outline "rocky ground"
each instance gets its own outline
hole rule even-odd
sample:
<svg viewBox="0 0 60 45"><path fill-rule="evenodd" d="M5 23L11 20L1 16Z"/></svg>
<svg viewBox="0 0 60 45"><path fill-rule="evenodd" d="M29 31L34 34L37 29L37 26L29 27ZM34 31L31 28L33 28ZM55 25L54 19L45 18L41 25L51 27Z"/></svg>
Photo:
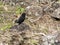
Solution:
<svg viewBox="0 0 60 45"><path fill-rule="evenodd" d="M60 45L60 0L0 0L0 45ZM13 22L21 15L21 13L25 12L26 14L26 18L24 22L23 23L19 25ZM18 6L18 10L17 8Z"/></svg>

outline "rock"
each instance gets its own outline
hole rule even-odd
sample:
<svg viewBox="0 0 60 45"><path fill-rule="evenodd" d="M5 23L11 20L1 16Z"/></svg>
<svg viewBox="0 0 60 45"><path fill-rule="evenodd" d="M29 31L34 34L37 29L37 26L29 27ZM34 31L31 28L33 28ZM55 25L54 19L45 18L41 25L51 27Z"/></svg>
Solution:
<svg viewBox="0 0 60 45"><path fill-rule="evenodd" d="M33 5L38 4L38 0L25 0L25 2L31 5Z"/></svg>
<svg viewBox="0 0 60 45"><path fill-rule="evenodd" d="M55 45L60 45L60 31L59 31L55 41Z"/></svg>
<svg viewBox="0 0 60 45"><path fill-rule="evenodd" d="M60 42L55 42L55 45L60 45Z"/></svg>
<svg viewBox="0 0 60 45"><path fill-rule="evenodd" d="M23 23L19 25L15 25L10 28L11 29L15 29L19 31L24 31L30 29L30 27L24 23Z"/></svg>
<svg viewBox="0 0 60 45"><path fill-rule="evenodd" d="M58 2L53 3L51 6L53 9L56 9L60 7L60 3Z"/></svg>
<svg viewBox="0 0 60 45"><path fill-rule="evenodd" d="M56 18L60 19L60 8L59 8L55 10L51 16L55 18Z"/></svg>
<svg viewBox="0 0 60 45"><path fill-rule="evenodd" d="M58 8L60 7L60 3L58 2L52 2L49 4L43 5L43 7L41 8L43 8L45 13L50 15L51 14Z"/></svg>
<svg viewBox="0 0 60 45"><path fill-rule="evenodd" d="M44 15L43 10L40 6L28 6L30 7L26 8L26 12L27 14L28 20L32 21L42 17ZM29 17L30 15L30 19Z"/></svg>

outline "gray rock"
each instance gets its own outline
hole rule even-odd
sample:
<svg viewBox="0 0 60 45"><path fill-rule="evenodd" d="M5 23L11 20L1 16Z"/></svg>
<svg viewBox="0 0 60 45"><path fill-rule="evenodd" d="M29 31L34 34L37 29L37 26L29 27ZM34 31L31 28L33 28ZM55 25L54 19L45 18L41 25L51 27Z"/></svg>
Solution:
<svg viewBox="0 0 60 45"><path fill-rule="evenodd" d="M54 2L56 3L52 3L51 8L56 9L60 7L60 3L58 2Z"/></svg>
<svg viewBox="0 0 60 45"><path fill-rule="evenodd" d="M10 28L10 29L14 29L20 31L24 31L29 29L31 28L27 25L23 23L19 25L15 25Z"/></svg>
<svg viewBox="0 0 60 45"><path fill-rule="evenodd" d="M53 2L53 3L46 5L43 6L42 8L43 8L45 13L48 14L52 14L56 9L60 7L60 3L58 2Z"/></svg>
<svg viewBox="0 0 60 45"><path fill-rule="evenodd" d="M55 42L55 45L60 45L60 42Z"/></svg>
<svg viewBox="0 0 60 45"><path fill-rule="evenodd" d="M60 19L60 8L59 8L55 10L51 16L55 18L56 18Z"/></svg>
<svg viewBox="0 0 60 45"><path fill-rule="evenodd" d="M43 9L39 6L31 6L30 9L27 9L28 13L31 12L32 15L38 16L42 15L43 11Z"/></svg>

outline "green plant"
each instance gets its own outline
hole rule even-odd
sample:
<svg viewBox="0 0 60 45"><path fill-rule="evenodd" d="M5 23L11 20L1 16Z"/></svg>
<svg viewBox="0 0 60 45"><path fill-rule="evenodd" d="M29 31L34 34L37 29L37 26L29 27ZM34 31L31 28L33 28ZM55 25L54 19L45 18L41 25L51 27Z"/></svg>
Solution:
<svg viewBox="0 0 60 45"><path fill-rule="evenodd" d="M35 45L36 44L37 45L38 41L37 43L37 40L31 39L30 40L31 45Z"/></svg>
<svg viewBox="0 0 60 45"><path fill-rule="evenodd" d="M24 12L24 8L18 6L17 8L16 6L16 14L22 14L20 13Z"/></svg>
<svg viewBox="0 0 60 45"><path fill-rule="evenodd" d="M4 9L1 5L0 8L0 14L4 12Z"/></svg>
<svg viewBox="0 0 60 45"><path fill-rule="evenodd" d="M11 26L12 28L12 24L8 23L8 24L3 26L3 27L0 28L0 30L5 30L10 28Z"/></svg>
<svg viewBox="0 0 60 45"><path fill-rule="evenodd" d="M3 4L0 0L0 7L4 5Z"/></svg>

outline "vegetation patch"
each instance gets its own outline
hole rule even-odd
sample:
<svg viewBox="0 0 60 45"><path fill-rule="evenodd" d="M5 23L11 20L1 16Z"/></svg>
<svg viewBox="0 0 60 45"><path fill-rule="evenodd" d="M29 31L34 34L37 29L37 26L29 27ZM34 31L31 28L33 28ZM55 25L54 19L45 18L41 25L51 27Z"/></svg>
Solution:
<svg viewBox="0 0 60 45"><path fill-rule="evenodd" d="M19 6L17 6L16 9L16 14L22 14L20 13L24 12L25 9Z"/></svg>
<svg viewBox="0 0 60 45"><path fill-rule="evenodd" d="M12 27L12 24L11 23L7 23L7 24L1 27L0 29L3 30L10 29L8 28Z"/></svg>

